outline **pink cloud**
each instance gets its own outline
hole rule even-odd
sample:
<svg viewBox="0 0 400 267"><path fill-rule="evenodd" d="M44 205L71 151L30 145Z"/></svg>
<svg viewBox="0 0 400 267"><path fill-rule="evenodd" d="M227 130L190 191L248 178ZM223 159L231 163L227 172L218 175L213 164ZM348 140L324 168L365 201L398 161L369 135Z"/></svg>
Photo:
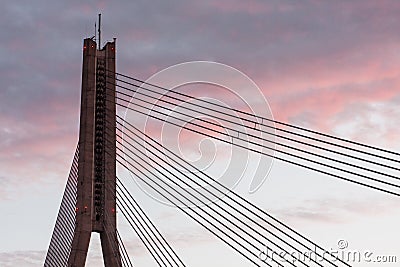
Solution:
<svg viewBox="0 0 400 267"><path fill-rule="evenodd" d="M272 9L266 2L253 0L249 1L229 1L223 0L225 1L213 1L209 4L213 7L216 8L220 11L228 13L239 13L243 12L255 15L256 14L260 14L265 13L272 10Z"/></svg>

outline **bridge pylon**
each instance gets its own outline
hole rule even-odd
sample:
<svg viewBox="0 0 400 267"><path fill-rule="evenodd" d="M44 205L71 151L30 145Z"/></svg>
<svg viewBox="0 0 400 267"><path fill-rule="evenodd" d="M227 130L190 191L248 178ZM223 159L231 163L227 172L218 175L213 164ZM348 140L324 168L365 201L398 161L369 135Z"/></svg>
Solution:
<svg viewBox="0 0 400 267"><path fill-rule="evenodd" d="M97 43L88 37L83 43L83 56L81 100L79 146L78 177L76 207L76 218L74 234L71 249L68 260L68 267L81 267L85 266L91 236L93 232L100 233L100 238L105 267L122 266L117 236L116 219L116 149L115 145L116 135L115 131L116 123L115 88L116 41L106 43L103 48L97 47Z"/></svg>

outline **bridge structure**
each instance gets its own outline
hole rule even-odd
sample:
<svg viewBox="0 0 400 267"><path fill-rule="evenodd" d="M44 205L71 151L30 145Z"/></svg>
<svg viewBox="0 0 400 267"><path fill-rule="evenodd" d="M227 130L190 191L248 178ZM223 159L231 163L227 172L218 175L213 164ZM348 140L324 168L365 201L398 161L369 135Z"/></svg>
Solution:
<svg viewBox="0 0 400 267"><path fill-rule="evenodd" d="M166 201L195 221L232 249L232 253L238 253L255 266L351 266L346 262L342 261L306 236L292 228L185 160L130 122L116 113L117 107L129 110L178 127L171 118L184 121L186 130L236 146L241 146L241 141L251 143L252 147L241 147L267 157L272 155L264 152L263 148L275 151L273 157L277 160L318 173L387 194L400 196L399 169L399 153L337 137L246 112L165 88L116 71L116 40L106 43L104 47L89 37L83 41L83 56L80 125L79 141L76 150L45 260L44 266L85 267L91 233L99 232L105 266L133 266L132 260L123 243L117 228L116 217L117 211L123 215L155 261L160 266L187 266L143 209L116 173L116 165L129 171ZM201 120L202 116L218 117L224 114L223 119L233 124L237 123L226 111L234 111L246 131L217 127L213 121ZM181 106L189 111L179 114L175 107L188 99L192 100L189 106ZM316 257L296 258L292 252L302 255L305 251L313 251ZM258 136L259 132L274 136L274 141ZM267 253L261 249L267 246L275 253ZM211 188L202 187L200 183L210 184ZM160 102L154 110L154 98ZM191 112L198 112L201 117L194 117ZM272 142L274 146L266 146L265 142ZM131 105L132 98L136 104Z"/></svg>

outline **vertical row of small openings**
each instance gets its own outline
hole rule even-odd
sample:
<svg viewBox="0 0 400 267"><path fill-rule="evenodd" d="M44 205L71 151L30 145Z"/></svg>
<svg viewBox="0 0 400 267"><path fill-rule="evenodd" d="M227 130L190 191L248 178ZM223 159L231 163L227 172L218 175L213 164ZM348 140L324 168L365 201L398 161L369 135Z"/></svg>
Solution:
<svg viewBox="0 0 400 267"><path fill-rule="evenodd" d="M104 160L105 150L104 152L105 144L105 100L106 77L105 70L105 60L101 58L97 58L96 85L96 91L95 114L95 140L94 152L95 156L94 165L94 202L94 207L95 217L96 221L100 221L103 216L104 208L104 186L105 172Z"/></svg>

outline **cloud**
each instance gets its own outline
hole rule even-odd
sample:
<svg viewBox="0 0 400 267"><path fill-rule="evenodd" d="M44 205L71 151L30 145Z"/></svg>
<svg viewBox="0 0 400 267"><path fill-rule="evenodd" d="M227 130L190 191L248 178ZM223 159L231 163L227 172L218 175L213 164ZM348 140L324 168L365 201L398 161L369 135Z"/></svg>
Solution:
<svg viewBox="0 0 400 267"><path fill-rule="evenodd" d="M28 186L32 183L43 182L57 182L62 175L67 175L68 169L64 167L70 164L73 156L73 147L76 146L77 138L77 134L72 131L76 127L75 123L63 123L62 118L55 118L50 116L44 117L37 115L37 119L27 120L17 120L9 116L0 116L0 124L3 125L0 129L0 175L9 181L2 188L3 194L0 195L1 198L9 197L8 191L23 186ZM29 116L35 116L33 111ZM64 182L66 177L61 177Z"/></svg>
<svg viewBox="0 0 400 267"><path fill-rule="evenodd" d="M44 251L15 251L11 252L0 252L0 265L6 267L19 266L30 267L42 265L44 261L45 253Z"/></svg>
<svg viewBox="0 0 400 267"><path fill-rule="evenodd" d="M375 197L371 197L367 199L348 198L344 199L325 198L304 200L300 205L274 211L274 213L279 215L285 221L292 221L296 220L338 224L344 224L366 216L370 217L383 216L388 215L391 211L399 206L398 202L394 198L382 197L379 198Z"/></svg>
<svg viewBox="0 0 400 267"><path fill-rule="evenodd" d="M268 13L273 9L271 4L266 2L260 1L245 1L247 2L239 1L220 1L216 2L209 2L208 4L212 7L216 8L220 11L224 12L225 13L243 13L255 15L260 14L264 14Z"/></svg>
<svg viewBox="0 0 400 267"><path fill-rule="evenodd" d="M277 119L323 131L339 133L339 128L353 118L359 118L358 129L368 129L377 124L367 118L371 112L380 114L379 120L385 120L379 135L382 139L390 139L392 144L398 140L392 125L396 114L394 106L387 104L399 97L398 45L399 3L392 1L377 4L373 1L353 2L337 4L318 4L311 0L303 3L274 3L262 1L221 1L185 2L176 0L167 4L162 1L157 1L151 5L145 1L108 3L104 1L93 1L83 4L77 1L46 3L46 8L38 8L25 1L25 5L9 2L0 21L5 27L1 38L0 61L2 88L0 94L1 154L5 171L10 174L21 175L19 165L24 163L26 173L46 170L49 166L45 162L51 158L58 160L56 171L71 159L76 140L79 115L79 98L81 71L81 52L82 38L93 35L96 16L99 10L103 11L103 41L118 36L118 68L121 72L144 79L155 72L173 64L189 60L208 59L230 64L247 74L258 83L267 97ZM210 87L199 91L198 95L213 95L215 90ZM351 139L357 137L357 130L350 134ZM69 150L71 155L61 155ZM382 105L371 109L374 104Z"/></svg>

